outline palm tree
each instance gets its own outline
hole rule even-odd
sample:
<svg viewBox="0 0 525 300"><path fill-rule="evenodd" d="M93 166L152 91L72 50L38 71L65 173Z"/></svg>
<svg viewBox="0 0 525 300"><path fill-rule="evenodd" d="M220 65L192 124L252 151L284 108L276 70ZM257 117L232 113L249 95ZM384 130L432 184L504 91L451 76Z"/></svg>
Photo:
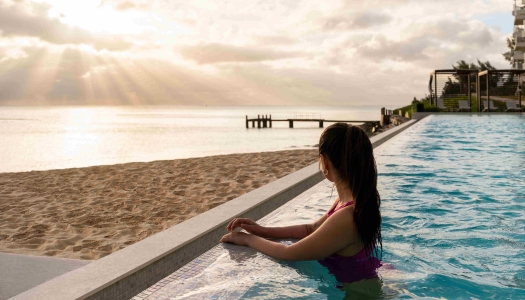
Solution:
<svg viewBox="0 0 525 300"><path fill-rule="evenodd" d="M515 41L514 37L509 37L511 38L507 38L506 43L507 41L507 46L509 49L509 51L502 54L505 60L509 62L512 67L513 68L517 68L517 63L514 59L514 55Z"/></svg>
<svg viewBox="0 0 525 300"><path fill-rule="evenodd" d="M461 91L466 94L467 93L468 81L468 77L466 77L471 75L464 76L466 75L456 75L458 74L452 76L459 82L459 85L453 85L449 77L449 82L445 83L448 84L447 88L449 90L454 88L458 90L457 93ZM477 66L473 63L470 63L470 64L463 60L459 60L461 61L457 61L457 66L452 66L454 70L460 70L469 69L478 70L480 69L482 64L486 68L485 64L478 62L481 66ZM471 83L471 89L472 87L475 91L475 83L476 79L472 77ZM487 63L490 65L489 61Z"/></svg>

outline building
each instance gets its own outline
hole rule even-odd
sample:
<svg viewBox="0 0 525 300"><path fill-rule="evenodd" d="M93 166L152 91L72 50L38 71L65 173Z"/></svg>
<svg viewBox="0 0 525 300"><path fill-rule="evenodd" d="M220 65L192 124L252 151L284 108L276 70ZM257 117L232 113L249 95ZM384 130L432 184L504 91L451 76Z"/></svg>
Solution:
<svg viewBox="0 0 525 300"><path fill-rule="evenodd" d="M514 54L514 59L516 63L516 69L523 69L523 65L525 53L525 32L524 28L525 14L525 0L514 0L514 7L513 11L514 21L514 31L513 36L515 41Z"/></svg>

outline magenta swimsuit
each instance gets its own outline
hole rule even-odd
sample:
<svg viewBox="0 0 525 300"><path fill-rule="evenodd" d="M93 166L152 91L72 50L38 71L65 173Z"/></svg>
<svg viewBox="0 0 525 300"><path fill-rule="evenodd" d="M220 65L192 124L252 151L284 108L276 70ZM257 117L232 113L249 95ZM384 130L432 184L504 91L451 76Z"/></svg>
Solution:
<svg viewBox="0 0 525 300"><path fill-rule="evenodd" d="M377 258L373 256L367 256L364 248L360 252L350 257L341 256L337 254L333 254L323 259L319 260L319 263L326 267L336 278L340 282L345 283L349 283L365 279L378 278L377 270L381 265L381 261ZM327 216L329 217L337 211L354 203L352 200L344 205L336 209L335 207L328 212Z"/></svg>

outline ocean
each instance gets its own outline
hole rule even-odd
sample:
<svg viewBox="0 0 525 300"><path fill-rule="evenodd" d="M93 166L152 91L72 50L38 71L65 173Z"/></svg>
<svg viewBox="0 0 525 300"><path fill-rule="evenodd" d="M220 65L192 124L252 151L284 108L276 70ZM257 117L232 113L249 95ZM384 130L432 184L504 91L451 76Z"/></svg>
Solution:
<svg viewBox="0 0 525 300"><path fill-rule="evenodd" d="M346 120L380 120L380 107L271 107L265 106L233 107L123 106L121 107L0 107L0 172L22 172L36 170L60 169L135 162L144 162L237 153L244 153L313 148L317 143L322 130L316 122L306 123L294 123L294 128L290 129L287 122L273 122L273 128L258 129L254 128L245 129L245 116L252 118L259 114L272 115L272 119L284 119L298 117ZM331 123L325 123L325 128Z"/></svg>

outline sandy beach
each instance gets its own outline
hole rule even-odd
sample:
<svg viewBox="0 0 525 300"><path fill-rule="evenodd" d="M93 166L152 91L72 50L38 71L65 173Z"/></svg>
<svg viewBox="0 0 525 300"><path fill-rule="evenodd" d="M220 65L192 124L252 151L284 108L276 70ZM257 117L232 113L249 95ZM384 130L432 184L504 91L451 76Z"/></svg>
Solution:
<svg viewBox="0 0 525 300"><path fill-rule="evenodd" d="M95 260L114 252L183 221L286 175L317 161L317 149L225 155L197 158L81 168L13 173L0 173L0 252L79 259Z"/></svg>

